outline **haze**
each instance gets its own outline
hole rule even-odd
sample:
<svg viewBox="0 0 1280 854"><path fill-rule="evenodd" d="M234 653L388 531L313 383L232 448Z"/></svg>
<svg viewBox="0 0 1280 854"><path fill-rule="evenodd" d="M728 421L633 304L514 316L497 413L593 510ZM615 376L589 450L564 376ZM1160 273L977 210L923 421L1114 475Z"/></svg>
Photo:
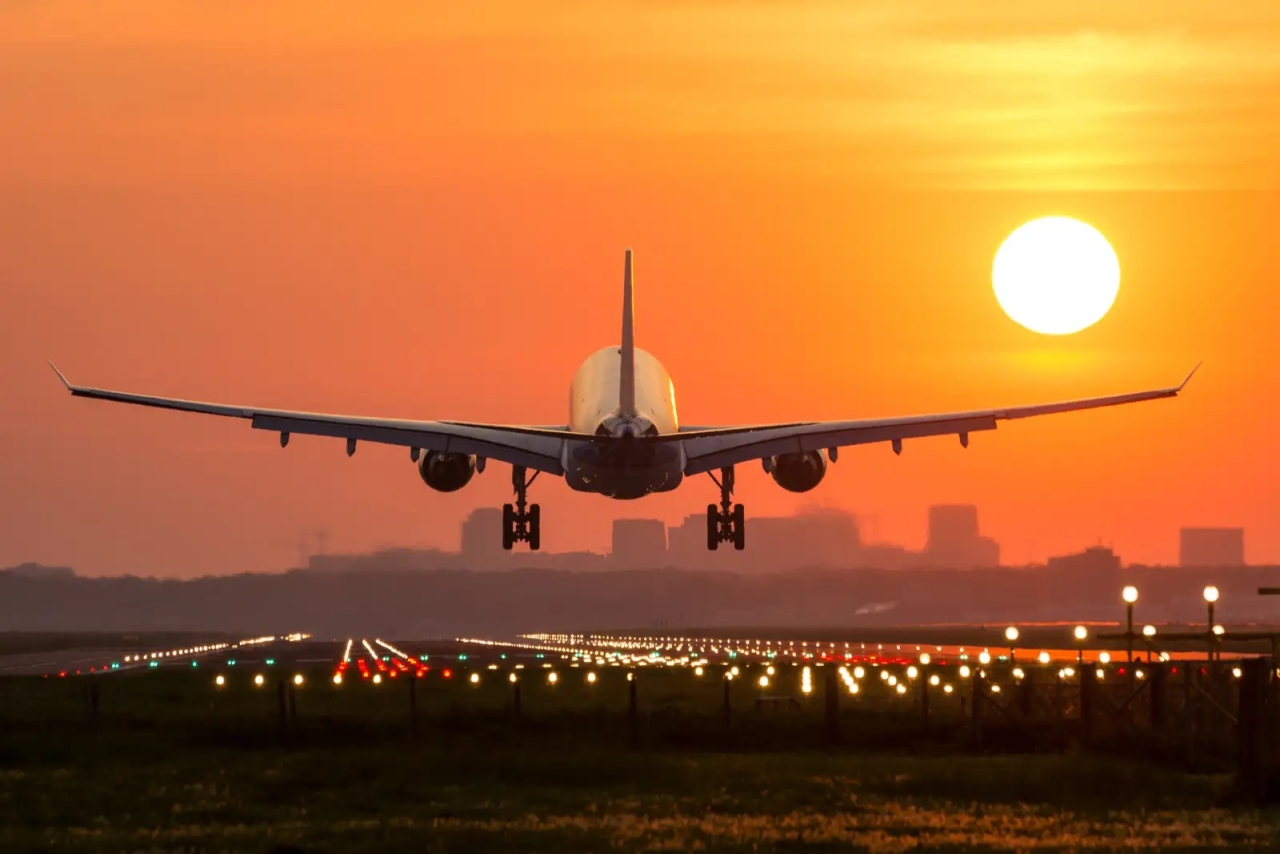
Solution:
<svg viewBox="0 0 1280 854"><path fill-rule="evenodd" d="M1202 358L1206 366L1179 400L1007 425L961 449L954 439L909 441L901 458L880 446L848 450L814 494L790 496L751 465L739 474L738 495L754 514L786 513L814 500L876 516L876 536L919 546L928 503L975 502L1010 564L1107 541L1130 562L1174 562L1180 524L1245 526L1251 563L1280 562L1280 459L1273 436L1280 382L1274 331L1280 210L1280 7L1269 1L1148 7L1112 3L936 3L594 3L380 4L375 13L340 3L20 3L0 7L0 567L32 559L94 574L194 575L290 567L303 531L325 529L330 549L360 551L388 545L457 545L458 523L474 507L508 500L508 468L496 466L454 496L427 490L401 450L364 446L348 460L339 441L299 438L287 448L244 424L70 399L43 362L51 356L76 382L208 400L402 417L564 423L569 376L585 354L616 339L622 248L637 251L637 340L673 373L682 421L691 424L867 417L1033 402L1170 385ZM1112 312L1092 329L1059 339L1036 335L1005 317L991 292L990 261L1001 240L1023 221L1050 213L1078 217L1105 233L1121 259L1122 287ZM704 477L671 494L622 505L539 480L547 550L604 548L614 514L680 518L716 498Z"/></svg>

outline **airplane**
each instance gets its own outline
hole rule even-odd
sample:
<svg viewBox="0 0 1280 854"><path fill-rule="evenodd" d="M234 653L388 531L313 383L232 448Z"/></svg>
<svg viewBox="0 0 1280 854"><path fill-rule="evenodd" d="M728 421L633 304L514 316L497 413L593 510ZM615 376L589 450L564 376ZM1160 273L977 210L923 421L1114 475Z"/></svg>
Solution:
<svg viewBox="0 0 1280 854"><path fill-rule="evenodd" d="M1179 386L1046 404L941 414L849 421L799 421L774 424L690 427L678 423L672 377L654 356L634 345L633 251L625 250L621 342L588 355L572 378L567 426L498 425L456 421L420 421L323 414L201 402L75 386L50 362L58 377L73 396L250 420L251 428L276 432L283 448L294 434L342 438L349 457L361 441L408 447L421 479L434 490L451 493L465 487L492 459L511 465L514 502L503 505L502 546L508 550L521 541L534 551L540 548L540 505L527 502L529 488L541 473L562 477L571 489L626 500L676 489L687 477L707 473L720 490L720 502L706 506L707 546L711 551L728 542L737 550L745 548L745 509L733 500L736 466L756 462L784 489L801 494L817 487L844 447L888 441L895 454L901 454L905 439L954 434L967 449L971 433L995 429L1003 421L1178 396L1199 367L1198 363Z"/></svg>

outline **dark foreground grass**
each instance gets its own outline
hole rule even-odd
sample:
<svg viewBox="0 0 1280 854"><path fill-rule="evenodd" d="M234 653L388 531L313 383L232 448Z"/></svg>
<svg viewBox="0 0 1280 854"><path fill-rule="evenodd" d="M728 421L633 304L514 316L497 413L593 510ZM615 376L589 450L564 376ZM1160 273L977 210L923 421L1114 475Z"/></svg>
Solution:
<svg viewBox="0 0 1280 854"><path fill-rule="evenodd" d="M1274 850L1277 842L1273 815L1214 807L1226 789L1223 778L1190 776L1119 761L1080 757L906 757L803 754L655 754L622 750L496 749L471 744L449 748L406 746L304 751L187 751L162 762L104 761L99 757L61 767L13 768L0 773L0 851L104 851L612 851L693 850L743 851L906 850L1088 850L1233 848L1237 850Z"/></svg>
<svg viewBox="0 0 1280 854"><path fill-rule="evenodd" d="M522 715L514 717L508 684L496 677L476 688L426 679L419 686L417 731L407 726L407 685L330 687L318 673L298 695L298 715L280 731L273 690L247 687L247 673L226 690L213 691L209 672L100 679L100 714L90 723L78 680L5 681L0 686L0 852L281 852L724 851L728 852L1086 850L1277 850L1276 813L1232 806L1231 777L1078 752L1072 745L1041 755L970 755L960 720L944 714L930 733L909 726L910 708L846 708L839 750L823 750L821 704L791 712L755 711L743 696L725 728L719 687L645 677L638 747L632 747L625 711L627 686L620 673L590 691L568 676L554 691L528 676Z"/></svg>

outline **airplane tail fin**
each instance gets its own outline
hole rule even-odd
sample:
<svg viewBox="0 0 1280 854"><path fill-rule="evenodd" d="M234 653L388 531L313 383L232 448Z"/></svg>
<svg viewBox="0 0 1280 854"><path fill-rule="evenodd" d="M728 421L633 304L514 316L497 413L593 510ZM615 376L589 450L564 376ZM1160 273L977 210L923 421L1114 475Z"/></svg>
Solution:
<svg viewBox="0 0 1280 854"><path fill-rule="evenodd" d="M625 417L636 416L635 383L635 360L633 304L633 267L632 250L628 248L625 254L623 312L620 353L621 359L619 379L619 414Z"/></svg>

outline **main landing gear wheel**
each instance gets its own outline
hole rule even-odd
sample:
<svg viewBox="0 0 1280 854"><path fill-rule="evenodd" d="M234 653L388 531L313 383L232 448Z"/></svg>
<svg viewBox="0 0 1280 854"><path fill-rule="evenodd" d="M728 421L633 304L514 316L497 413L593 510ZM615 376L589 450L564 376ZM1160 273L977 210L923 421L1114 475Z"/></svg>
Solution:
<svg viewBox="0 0 1280 854"><path fill-rule="evenodd" d="M743 504L732 504L732 492L734 485L734 468L729 467L721 469L720 479L709 473L721 491L721 505L709 504L707 510L707 546L709 550L716 550L720 542L732 542L737 551L745 548L745 509Z"/></svg>
<svg viewBox="0 0 1280 854"><path fill-rule="evenodd" d="M526 480L526 471L524 467L514 466L512 476L516 499L515 504L504 504L503 509L503 536L502 545L505 550L511 550L516 542L527 542L531 550L540 550L540 508L538 504L527 504L527 489L538 476L538 472Z"/></svg>

